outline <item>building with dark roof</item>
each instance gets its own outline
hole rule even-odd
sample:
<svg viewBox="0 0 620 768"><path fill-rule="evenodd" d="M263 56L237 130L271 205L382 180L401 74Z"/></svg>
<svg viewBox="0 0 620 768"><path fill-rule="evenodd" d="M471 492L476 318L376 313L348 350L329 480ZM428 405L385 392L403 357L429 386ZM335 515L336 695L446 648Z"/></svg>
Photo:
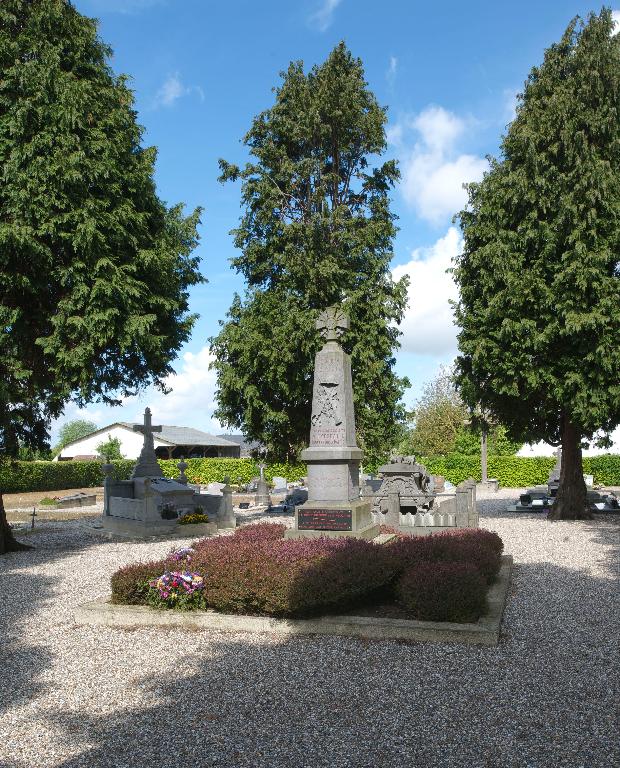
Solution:
<svg viewBox="0 0 620 768"><path fill-rule="evenodd" d="M237 442L213 435L191 427L162 425L162 431L154 434L154 444L158 458L166 459L195 458L239 458L241 450ZM119 440L122 454L127 459L138 459L143 443L143 434L133 431L133 425L125 422L116 422L66 445L58 455L55 460L66 460L79 458L95 458L98 454L98 446L110 438Z"/></svg>

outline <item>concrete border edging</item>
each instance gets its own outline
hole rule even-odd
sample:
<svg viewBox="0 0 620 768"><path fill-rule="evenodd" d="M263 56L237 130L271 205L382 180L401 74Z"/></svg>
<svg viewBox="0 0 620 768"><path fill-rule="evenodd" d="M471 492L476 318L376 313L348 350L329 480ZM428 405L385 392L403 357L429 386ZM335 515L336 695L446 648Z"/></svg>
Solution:
<svg viewBox="0 0 620 768"><path fill-rule="evenodd" d="M378 640L449 642L489 646L498 646L501 624L509 587L513 560L511 556L503 556L501 569L496 582L490 587L488 595L489 613L474 623L465 624L342 615L329 615L311 619L280 619L259 616L224 614L213 611L190 611L156 610L147 606L115 605L106 597L77 606L74 615L76 624L123 628L162 627L195 630L211 630L229 632L269 633L293 636L314 635L336 635Z"/></svg>

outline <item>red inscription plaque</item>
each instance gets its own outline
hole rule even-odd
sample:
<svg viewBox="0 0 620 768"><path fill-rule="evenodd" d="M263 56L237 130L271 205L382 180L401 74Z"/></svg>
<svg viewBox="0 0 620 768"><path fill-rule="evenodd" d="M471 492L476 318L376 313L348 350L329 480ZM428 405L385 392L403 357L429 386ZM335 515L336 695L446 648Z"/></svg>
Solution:
<svg viewBox="0 0 620 768"><path fill-rule="evenodd" d="M302 508L298 509L297 518L297 529L299 530L352 531L352 509L306 509Z"/></svg>

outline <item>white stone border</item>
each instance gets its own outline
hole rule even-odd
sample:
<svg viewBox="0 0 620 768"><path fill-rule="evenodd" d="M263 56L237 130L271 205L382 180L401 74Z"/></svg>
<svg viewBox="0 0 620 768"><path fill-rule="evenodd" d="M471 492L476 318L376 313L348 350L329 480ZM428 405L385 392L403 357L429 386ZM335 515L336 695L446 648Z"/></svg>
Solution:
<svg viewBox="0 0 620 768"><path fill-rule="evenodd" d="M330 635L349 636L377 640L421 641L432 642L453 642L489 646L498 646L501 623L509 586L513 560L511 556L503 556L501 569L496 582L488 589L489 613L474 623L428 622L424 621L341 615L330 615L312 619L279 619L268 617L225 614L209 611L156 610L146 606L117 605L110 603L107 597L79 605L74 612L75 624L105 626L121 628L157 627L234 632L268 633L286 635Z"/></svg>

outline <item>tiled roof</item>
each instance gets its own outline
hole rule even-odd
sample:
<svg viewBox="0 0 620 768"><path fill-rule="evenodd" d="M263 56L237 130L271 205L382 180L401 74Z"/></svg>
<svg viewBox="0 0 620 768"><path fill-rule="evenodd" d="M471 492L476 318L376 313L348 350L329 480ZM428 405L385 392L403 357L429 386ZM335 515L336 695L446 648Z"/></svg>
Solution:
<svg viewBox="0 0 620 768"><path fill-rule="evenodd" d="M185 446L198 445L203 446L226 447L238 447L237 443L213 435L190 427L172 426L162 425L162 431L154 434L156 440L162 440L173 445ZM121 424L129 429L133 428L132 423L123 423Z"/></svg>

